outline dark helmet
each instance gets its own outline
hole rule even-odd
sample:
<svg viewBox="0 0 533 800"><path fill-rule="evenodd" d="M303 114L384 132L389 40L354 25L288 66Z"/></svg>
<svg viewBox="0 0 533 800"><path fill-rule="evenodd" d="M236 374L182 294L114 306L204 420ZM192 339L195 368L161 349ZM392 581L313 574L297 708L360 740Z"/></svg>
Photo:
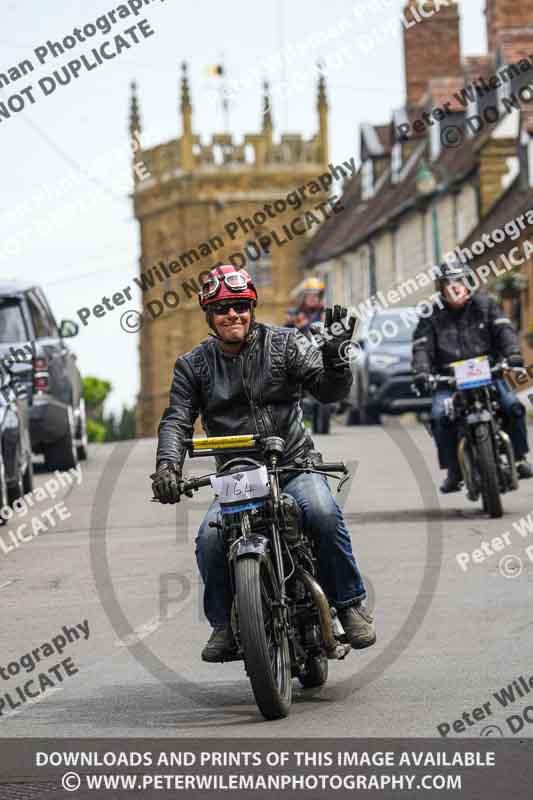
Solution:
<svg viewBox="0 0 533 800"><path fill-rule="evenodd" d="M438 289L442 290L447 284L455 282L461 282L465 284L467 288L472 289L471 283L472 279L472 269L457 259L441 264L439 268L439 273L436 281Z"/></svg>

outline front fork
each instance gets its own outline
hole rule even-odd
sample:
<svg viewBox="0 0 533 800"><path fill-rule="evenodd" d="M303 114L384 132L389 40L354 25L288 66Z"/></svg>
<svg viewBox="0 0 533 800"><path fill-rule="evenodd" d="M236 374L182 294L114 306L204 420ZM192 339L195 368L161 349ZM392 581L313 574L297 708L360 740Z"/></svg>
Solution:
<svg viewBox="0 0 533 800"><path fill-rule="evenodd" d="M493 450L500 488L502 492L518 488L518 478L516 470L513 448L508 435L497 427L495 420L491 417L490 421L476 422L467 426L460 435L458 450L458 457L465 482L469 499L475 501L479 498L481 488L475 472L475 466L471 454L475 452L477 440L475 431L482 426L486 426L493 445ZM505 450L509 465L509 475L503 474L500 453L502 443Z"/></svg>

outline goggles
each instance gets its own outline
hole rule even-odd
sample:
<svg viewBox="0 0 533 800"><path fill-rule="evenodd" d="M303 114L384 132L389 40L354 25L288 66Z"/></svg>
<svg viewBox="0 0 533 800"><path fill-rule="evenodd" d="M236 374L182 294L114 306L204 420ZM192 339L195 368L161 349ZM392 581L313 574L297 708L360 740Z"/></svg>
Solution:
<svg viewBox="0 0 533 800"><path fill-rule="evenodd" d="M242 273L235 271L237 272L228 273L222 276L222 280L226 287L233 292L237 293L246 290L247 286L247 279ZM215 276L206 281L203 285L201 291L201 295L203 300L211 298L217 294L221 283L221 277Z"/></svg>

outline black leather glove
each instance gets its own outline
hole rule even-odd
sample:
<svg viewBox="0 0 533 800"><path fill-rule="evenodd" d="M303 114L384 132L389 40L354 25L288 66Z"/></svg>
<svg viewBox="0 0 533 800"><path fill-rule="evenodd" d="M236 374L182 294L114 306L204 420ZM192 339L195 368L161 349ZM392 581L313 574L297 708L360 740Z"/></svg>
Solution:
<svg viewBox="0 0 533 800"><path fill-rule="evenodd" d="M163 504L179 502L183 491L183 482L181 479L181 473L174 464L163 460L158 466L155 473L149 476L152 480L152 489L154 497L158 499ZM188 497L192 497L192 492L187 492Z"/></svg>
<svg viewBox="0 0 533 800"><path fill-rule="evenodd" d="M357 319L354 317L348 317L347 309L335 304L334 309L328 308L325 311L325 322L322 334L324 341L322 348L323 363L326 368L334 367L332 368L344 367L350 362L350 343L352 339Z"/></svg>
<svg viewBox="0 0 533 800"><path fill-rule="evenodd" d="M510 367L517 368L524 367L524 361L523 357L520 353L516 353L508 356L507 361Z"/></svg>
<svg viewBox="0 0 533 800"><path fill-rule="evenodd" d="M426 393L429 388L429 374L425 372L419 372L415 374L413 381L416 387L421 393Z"/></svg>

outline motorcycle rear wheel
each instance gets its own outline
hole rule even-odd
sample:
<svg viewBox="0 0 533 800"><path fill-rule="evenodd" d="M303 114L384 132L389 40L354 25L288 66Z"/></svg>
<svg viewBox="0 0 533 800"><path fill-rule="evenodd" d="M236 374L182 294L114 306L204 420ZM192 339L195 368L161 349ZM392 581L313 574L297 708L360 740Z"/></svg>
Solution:
<svg viewBox="0 0 533 800"><path fill-rule="evenodd" d="M279 719L287 716L290 710L292 695L292 676L288 637L286 630L274 634L274 616L272 612L273 605L279 599L275 578L267 557L248 556L238 559L235 564L235 576L237 609L239 632L246 668L257 705L265 718L271 720Z"/></svg>
<svg viewBox="0 0 533 800"><path fill-rule="evenodd" d="M503 509L501 499L497 467L492 440L489 428L483 424L476 431L476 439L477 459L481 485L481 490L483 501L483 509L488 513L491 518L500 518L503 514Z"/></svg>

